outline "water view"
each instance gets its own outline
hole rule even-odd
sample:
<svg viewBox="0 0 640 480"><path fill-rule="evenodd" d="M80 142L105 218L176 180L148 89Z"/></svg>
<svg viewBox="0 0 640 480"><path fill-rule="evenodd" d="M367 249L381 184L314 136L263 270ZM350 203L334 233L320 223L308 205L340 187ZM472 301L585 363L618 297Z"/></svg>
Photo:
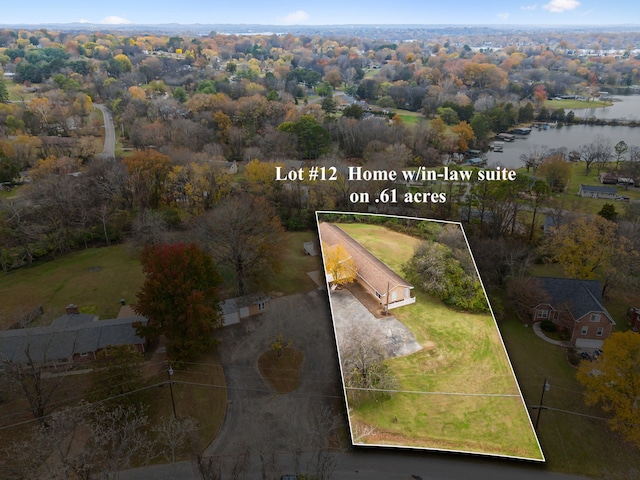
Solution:
<svg viewBox="0 0 640 480"><path fill-rule="evenodd" d="M623 139L628 145L640 146L640 128L636 127L616 126L571 125L543 130L533 130L529 136L517 138L512 142L505 142L503 152L489 152L486 157L490 165L500 165L512 168L522 167L523 163L520 159L521 155L536 147L545 146L550 149L566 148L570 150L579 149L581 145L592 142L596 135L603 135L611 140L612 146ZM616 101L610 107L574 110L577 117L592 117L612 119L640 120L640 95L615 96Z"/></svg>

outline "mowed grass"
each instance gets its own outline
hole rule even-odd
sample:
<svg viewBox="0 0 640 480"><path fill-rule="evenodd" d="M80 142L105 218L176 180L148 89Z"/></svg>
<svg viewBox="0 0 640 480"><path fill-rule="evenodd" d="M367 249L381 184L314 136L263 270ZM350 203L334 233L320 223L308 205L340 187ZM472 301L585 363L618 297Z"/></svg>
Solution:
<svg viewBox="0 0 640 480"><path fill-rule="evenodd" d="M280 296L311 291L317 287L316 283L306 273L318 270L322 271L322 261L320 255L314 257L305 254L303 248L304 243L310 241L318 242L318 237L316 232L307 231L303 232L288 232L284 234L282 248L282 266L281 270L268 280L266 288L271 296Z"/></svg>
<svg viewBox="0 0 640 480"><path fill-rule="evenodd" d="M394 393L386 400L374 400L364 403L352 411L351 421L374 426L375 432L364 440L368 443L413 446L436 449L454 450L528 458L541 460L542 456L525 407L523 403L495 322L490 314L474 314L454 311L438 300L414 289L417 304L393 310L393 314L410 329L424 349L411 355L387 360L387 364L393 372L401 391L423 393ZM401 267L410 257L421 240L376 225L356 224L339 224L343 229L396 272L401 272Z"/></svg>
<svg viewBox="0 0 640 480"><path fill-rule="evenodd" d="M134 303L136 293L143 284L144 276L138 257L127 245L115 245L110 247L92 248L72 253L54 260L19 269L0 276L0 293L2 300L0 304L0 325L5 327L14 322L18 317L42 305L48 320L64 314L66 304L75 303L84 311L94 313L104 319L117 317L120 306L120 299L124 298L127 303Z"/></svg>
<svg viewBox="0 0 640 480"><path fill-rule="evenodd" d="M604 418L608 415L598 408L584 406L584 388L575 379L576 369L570 366L565 357L565 349L542 341L511 312L507 310L500 326L504 340L527 405L538 405L545 378L551 387L544 397L544 406L559 410L541 410L538 434L549 470L611 480L631 480L640 478L640 458L637 448L622 440L620 436L610 431ZM531 415L535 421L537 410L531 409Z"/></svg>
<svg viewBox="0 0 640 480"><path fill-rule="evenodd" d="M174 375L171 377L176 413L179 418L191 417L196 420L198 427L198 445L193 445L197 451L201 451L214 439L223 423L226 413L227 404L226 383L223 370L217 352L213 351L202 356L195 363L188 363L179 368L174 368ZM160 387L154 387L147 391L146 397L149 404L150 422L154 424L160 424L166 417L174 415L171 397L171 390L167 383ZM150 380L150 384L167 382L167 371L162 371ZM188 446L182 454L186 455L190 446Z"/></svg>
<svg viewBox="0 0 640 480"><path fill-rule="evenodd" d="M372 225L360 223L341 223L337 225L344 231L355 239L368 250L381 260L394 271L402 275L402 265L412 257L416 247L423 241L419 239L387 229L378 225Z"/></svg>
<svg viewBox="0 0 640 480"><path fill-rule="evenodd" d="M562 99L558 100L546 100L543 105L548 109L556 110L561 109L569 110L578 109L582 109L597 108L610 106L614 103L610 101L605 101L597 100L589 101L566 99ZM581 116L579 112L575 112L577 116Z"/></svg>
<svg viewBox="0 0 640 480"><path fill-rule="evenodd" d="M607 199L580 197L578 195L579 185L602 186L613 187L617 190L617 195L629 197L632 201L636 200L640 200L640 188L629 187L626 190L624 186L612 185L602 185L599 180L598 173L596 166L592 164L588 176L585 172L585 166L584 162L576 162L571 164L571 175L566 192L560 193L553 193L552 198L565 204L565 209L581 212L594 214L600 211L603 205L607 203L613 204L619 213L623 212L626 202L618 201L611 199ZM615 163L610 163L606 169L615 172ZM518 170L522 174L527 175L525 167ZM528 175L533 175L530 171Z"/></svg>

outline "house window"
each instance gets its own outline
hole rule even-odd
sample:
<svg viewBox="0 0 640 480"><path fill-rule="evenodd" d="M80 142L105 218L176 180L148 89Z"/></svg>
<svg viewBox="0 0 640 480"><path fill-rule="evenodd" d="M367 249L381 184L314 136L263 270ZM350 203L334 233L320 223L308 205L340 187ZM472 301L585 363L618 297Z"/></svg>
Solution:
<svg viewBox="0 0 640 480"><path fill-rule="evenodd" d="M583 335L587 335L588 333L588 326L583 326L582 329L581 334Z"/></svg>
<svg viewBox="0 0 640 480"><path fill-rule="evenodd" d="M381 294L379 292L375 291L375 296L380 299L381 298Z"/></svg>
<svg viewBox="0 0 640 480"><path fill-rule="evenodd" d="M265 304L264 302L260 302L259 304L258 302L258 310L260 311L265 309Z"/></svg>
<svg viewBox="0 0 640 480"><path fill-rule="evenodd" d="M597 330L597 336L601 336L603 335L604 327L599 327Z"/></svg>
<svg viewBox="0 0 640 480"><path fill-rule="evenodd" d="M548 318L548 310L537 310L537 318L545 319Z"/></svg>
<svg viewBox="0 0 640 480"><path fill-rule="evenodd" d="M591 314L590 318L590 322L599 322L601 317L600 314L596 313L592 314Z"/></svg>

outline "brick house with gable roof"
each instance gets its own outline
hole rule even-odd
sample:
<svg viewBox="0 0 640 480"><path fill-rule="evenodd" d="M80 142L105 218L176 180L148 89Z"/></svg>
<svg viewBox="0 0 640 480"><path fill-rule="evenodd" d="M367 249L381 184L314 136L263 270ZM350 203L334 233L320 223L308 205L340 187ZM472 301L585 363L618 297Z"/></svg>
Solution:
<svg viewBox="0 0 640 480"><path fill-rule="evenodd" d="M532 277L540 282L542 287L547 293L549 297L548 303L541 303L534 306L531 311L533 321L550 320L560 326L569 326L570 343L578 348L601 348L604 340L610 336L615 321L603 305L600 282L596 280L585 280L543 277Z"/></svg>

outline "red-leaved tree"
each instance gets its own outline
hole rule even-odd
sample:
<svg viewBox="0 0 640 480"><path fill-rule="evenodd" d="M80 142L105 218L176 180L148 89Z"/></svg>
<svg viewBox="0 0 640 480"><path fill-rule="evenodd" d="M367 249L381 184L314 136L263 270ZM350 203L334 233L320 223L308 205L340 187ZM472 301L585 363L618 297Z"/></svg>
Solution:
<svg viewBox="0 0 640 480"><path fill-rule="evenodd" d="M139 325L137 329L138 335L144 335L150 342L155 340L163 333L168 340L167 352L170 359L177 361L191 359L208 350L213 344L213 332L221 323L217 293L217 287L221 282L221 278L211 257L194 244L178 244L149 245L143 249L141 261L146 277L143 287L137 294L137 303L134 310L148 319L147 325Z"/></svg>

